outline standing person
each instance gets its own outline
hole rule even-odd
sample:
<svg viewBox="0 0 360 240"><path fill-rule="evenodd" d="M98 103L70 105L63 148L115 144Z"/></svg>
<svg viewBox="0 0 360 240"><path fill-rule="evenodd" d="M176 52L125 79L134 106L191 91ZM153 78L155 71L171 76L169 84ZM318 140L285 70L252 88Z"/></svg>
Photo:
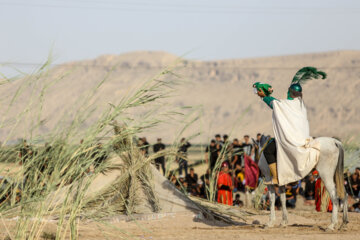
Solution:
<svg viewBox="0 0 360 240"><path fill-rule="evenodd" d="M224 143L221 139L221 135L220 134L216 134L215 137L216 145L219 146L217 147L221 149Z"/></svg>
<svg viewBox="0 0 360 240"><path fill-rule="evenodd" d="M197 191L198 175L194 172L194 168L190 168L190 172L186 177L186 179L185 177L187 184L188 182L188 192L194 194L192 195L196 195Z"/></svg>
<svg viewBox="0 0 360 240"><path fill-rule="evenodd" d="M258 82L253 85L255 92L273 111L273 127L275 138L269 141L263 152L269 165L270 171L273 177L271 181L265 184L278 184L282 185L297 181L303 178L313 169L319 158L319 142L315 140L310 136L309 125L306 108L302 96L302 84L311 79L326 78L326 74L312 67L304 67L297 72L294 77L288 90L287 99L279 100L271 96L273 89L269 84L263 84Z"/></svg>
<svg viewBox="0 0 360 240"><path fill-rule="evenodd" d="M243 155L251 156L253 148L253 146L250 142L250 138L249 135L245 135L244 138L244 142L242 144L243 151Z"/></svg>
<svg viewBox="0 0 360 240"><path fill-rule="evenodd" d="M216 164L219 154L218 148L217 147L215 139L211 140L209 147L208 145L205 151L205 162L209 164L209 168L211 172L212 172ZM210 162L209 160L210 157Z"/></svg>
<svg viewBox="0 0 360 240"><path fill-rule="evenodd" d="M253 147L255 154L255 162L258 164L260 158L259 153L260 140L262 135L261 133L258 133L254 144L253 143Z"/></svg>
<svg viewBox="0 0 360 240"><path fill-rule="evenodd" d="M165 168L165 156L161 156L155 159L155 164L156 168L160 171L160 166L162 167L163 175L165 176L166 169ZM153 152L156 153L165 149L165 145L162 143L162 139L160 138L158 138L157 141L157 143L153 145Z"/></svg>
<svg viewBox="0 0 360 240"><path fill-rule="evenodd" d="M242 166L241 165L242 161L241 159L242 151L242 147L241 147L237 138L236 137L233 141L232 146L232 151L231 168L234 169L235 169L236 165Z"/></svg>
<svg viewBox="0 0 360 240"><path fill-rule="evenodd" d="M218 176L217 186L218 192L218 203L220 203L233 206L233 201L232 192L234 188L233 185L232 179L229 173L229 166L225 161L222 165L221 170Z"/></svg>
<svg viewBox="0 0 360 240"><path fill-rule="evenodd" d="M187 152L189 147L191 147L191 144L184 138L182 138L180 142L180 144L179 148L178 153L180 156L178 157L179 169L179 174L182 175L182 170L184 169L186 176L188 173L188 167Z"/></svg>
<svg viewBox="0 0 360 240"><path fill-rule="evenodd" d="M305 196L306 202L307 204L311 204L310 200L315 200L315 182L316 182L315 178L313 174L312 173L306 181L304 193L304 198Z"/></svg>
<svg viewBox="0 0 360 240"><path fill-rule="evenodd" d="M142 149L145 157L148 157L149 155L149 149L150 145L147 141L146 137L143 137L142 140Z"/></svg>

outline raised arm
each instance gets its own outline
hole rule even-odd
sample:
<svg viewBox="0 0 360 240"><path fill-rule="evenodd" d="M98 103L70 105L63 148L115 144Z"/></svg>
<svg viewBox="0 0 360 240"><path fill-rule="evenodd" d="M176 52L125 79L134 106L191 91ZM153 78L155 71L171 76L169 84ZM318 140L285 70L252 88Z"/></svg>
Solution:
<svg viewBox="0 0 360 240"><path fill-rule="evenodd" d="M271 96L266 96L266 95L262 89L260 89L257 91L257 95L262 98L263 101L272 109L273 109L273 105L272 104L274 100L278 100L277 99Z"/></svg>

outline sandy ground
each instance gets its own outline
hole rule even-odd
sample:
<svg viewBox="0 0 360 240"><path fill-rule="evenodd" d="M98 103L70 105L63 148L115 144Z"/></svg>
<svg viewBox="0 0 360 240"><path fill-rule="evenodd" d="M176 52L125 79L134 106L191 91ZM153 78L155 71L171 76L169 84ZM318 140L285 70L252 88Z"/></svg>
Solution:
<svg viewBox="0 0 360 240"><path fill-rule="evenodd" d="M331 213L319 213L314 210L314 206L308 206L304 205L303 199L299 198L297 202L297 208L293 210L289 210L289 225L286 227L279 227L281 219L281 212L277 210L277 227L273 228L266 228L265 225L268 220L269 211L262 211L257 215L249 217L246 222L239 220L237 225L226 225L219 223L214 223L196 218L196 213L190 212L183 212L164 214L159 215L155 214L136 216L136 220L128 221L122 216L115 218L104 220L100 222L85 220L79 221L79 239L89 240L96 239L161 239L165 240L172 239L197 239L201 240L210 239L245 239L249 240L266 239L280 240L315 239L321 240L344 239L349 240L356 239L360 239L360 213L349 213L349 218L350 222L346 227L334 232L329 232L323 231L330 222ZM15 229L16 219L4 219L0 217L0 240L4 239L8 236L14 236L13 230ZM45 233L52 234L56 234L56 221L43 221L45 225L39 236ZM10 164L1 166L7 173L15 171ZM340 212L339 217L340 224L342 215ZM68 235L66 239L71 238ZM39 239L45 239L40 236Z"/></svg>
<svg viewBox="0 0 360 240"><path fill-rule="evenodd" d="M259 215L248 217L247 223L240 221L239 225L225 226L222 224L213 224L210 222L198 221L194 220L195 214L187 212L174 214L169 214L156 219L149 220L149 217L156 218L156 215L146 216L144 220L126 221L116 221L113 219L104 223L100 223L91 221L80 223L79 234L79 239L162 239L166 240L171 239L219 239L223 238L228 239L271 239L278 240L314 239L323 240L342 239L351 240L360 239L360 214L356 213L349 213L349 218L350 222L346 227L334 232L327 232L323 230L330 222L330 213L318 213L314 211L298 210L289 210L289 225L286 227L280 227L268 228L264 227L268 219L268 212L264 211ZM0 239L4 239L7 235L4 225L5 223L10 232L16 221L14 220L5 220L0 225ZM44 232L49 233L55 233L55 222L49 222L45 228ZM277 211L277 223L279 226L281 219L281 212ZM341 222L340 215L338 220Z"/></svg>

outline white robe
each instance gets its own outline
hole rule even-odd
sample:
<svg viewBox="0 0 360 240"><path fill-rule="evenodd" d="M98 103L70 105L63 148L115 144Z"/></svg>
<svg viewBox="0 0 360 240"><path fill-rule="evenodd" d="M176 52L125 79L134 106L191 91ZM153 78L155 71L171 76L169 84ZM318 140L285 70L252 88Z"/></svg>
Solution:
<svg viewBox="0 0 360 240"><path fill-rule="evenodd" d="M272 102L273 106L273 128L277 149L277 165L279 185L283 185L300 180L306 176L316 165L319 159L320 147L319 143L310 136L309 129L309 125L306 108L302 99L300 98L296 98L293 100L275 100Z"/></svg>

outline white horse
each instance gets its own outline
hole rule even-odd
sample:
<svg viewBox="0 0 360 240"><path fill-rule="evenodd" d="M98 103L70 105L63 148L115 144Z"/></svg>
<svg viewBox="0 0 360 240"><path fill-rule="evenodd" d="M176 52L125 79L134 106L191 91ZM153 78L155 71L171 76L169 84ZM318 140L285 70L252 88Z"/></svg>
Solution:
<svg viewBox="0 0 360 240"><path fill-rule="evenodd" d="M338 219L339 199L343 202L343 225L348 224L348 218L347 195L344 186L344 175L343 171L344 165L344 150L341 142L333 138L325 137L315 138L320 144L320 156L319 161L315 167L325 186L330 195L331 200L333 204L331 223L327 228L329 230L335 230L338 226ZM271 176L269 167L264 155L261 151L262 148L265 144L270 136L262 136L259 144L259 153L261 153L259 163L259 167L266 181L271 181L272 177ZM270 196L270 218L268 223L268 227L273 227L275 222L275 187L272 185L268 185ZM288 215L286 207L286 203L285 186L280 186L280 197L282 208L282 219L281 226L286 226L288 222Z"/></svg>

